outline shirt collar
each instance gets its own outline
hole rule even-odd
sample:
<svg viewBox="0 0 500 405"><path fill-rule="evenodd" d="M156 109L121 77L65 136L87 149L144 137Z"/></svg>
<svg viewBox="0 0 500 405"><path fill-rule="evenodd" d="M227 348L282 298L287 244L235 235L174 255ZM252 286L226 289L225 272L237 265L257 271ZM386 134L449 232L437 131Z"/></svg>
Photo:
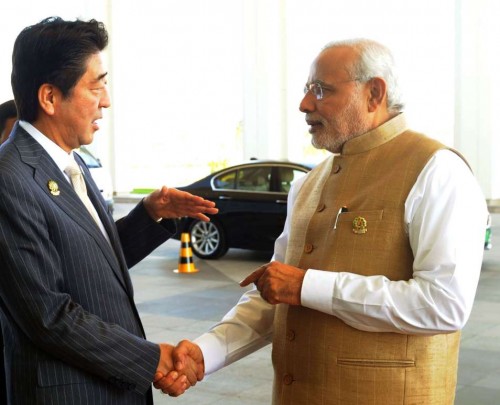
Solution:
<svg viewBox="0 0 500 405"><path fill-rule="evenodd" d="M29 122L20 120L19 125L31 136L39 143L54 161L63 174L65 174L64 171L68 164L68 159L74 159L73 152L72 150L69 154L56 144L47 137L31 124Z"/></svg>

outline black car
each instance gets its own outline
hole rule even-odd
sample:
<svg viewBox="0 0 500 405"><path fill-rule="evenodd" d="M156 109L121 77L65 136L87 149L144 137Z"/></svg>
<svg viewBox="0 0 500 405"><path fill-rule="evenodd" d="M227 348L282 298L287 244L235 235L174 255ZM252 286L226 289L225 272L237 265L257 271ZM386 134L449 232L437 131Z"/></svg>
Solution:
<svg viewBox="0 0 500 405"><path fill-rule="evenodd" d="M186 217L180 220L179 231L174 238L179 239L182 232L190 232L193 253L200 258L215 259L224 255L229 248L236 248L272 251L276 239L282 232L286 217L287 207L287 195L293 182L307 173L314 166L284 161L274 161L254 160L247 163L234 166L218 171L185 187L178 188L203 197L216 203L219 213L211 217L211 222L205 222Z"/></svg>

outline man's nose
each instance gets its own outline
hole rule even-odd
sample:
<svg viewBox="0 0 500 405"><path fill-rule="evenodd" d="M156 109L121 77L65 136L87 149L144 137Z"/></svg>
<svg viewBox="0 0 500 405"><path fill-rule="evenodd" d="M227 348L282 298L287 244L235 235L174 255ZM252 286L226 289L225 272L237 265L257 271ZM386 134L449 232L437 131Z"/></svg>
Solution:
<svg viewBox="0 0 500 405"><path fill-rule="evenodd" d="M111 101L109 91L107 86L105 86L103 95L100 101L100 107L107 108L109 108L111 105Z"/></svg>
<svg viewBox="0 0 500 405"><path fill-rule="evenodd" d="M316 108L316 98L312 92L311 91L307 91L304 95L301 101L299 106L299 110L304 113L314 111Z"/></svg>

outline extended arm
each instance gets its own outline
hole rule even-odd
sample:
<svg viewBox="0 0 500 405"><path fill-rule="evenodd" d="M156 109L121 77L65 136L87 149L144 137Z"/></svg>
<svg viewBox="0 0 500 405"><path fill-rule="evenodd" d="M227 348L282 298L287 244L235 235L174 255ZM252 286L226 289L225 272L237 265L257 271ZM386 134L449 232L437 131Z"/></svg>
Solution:
<svg viewBox="0 0 500 405"><path fill-rule="evenodd" d="M177 231L173 219L182 216L190 216L203 220L210 220L205 214L216 214L218 211L214 203L189 193L171 188L163 187L146 197L126 216L116 221L116 225L127 264L129 268L136 264L169 238ZM156 221L161 218L161 223Z"/></svg>

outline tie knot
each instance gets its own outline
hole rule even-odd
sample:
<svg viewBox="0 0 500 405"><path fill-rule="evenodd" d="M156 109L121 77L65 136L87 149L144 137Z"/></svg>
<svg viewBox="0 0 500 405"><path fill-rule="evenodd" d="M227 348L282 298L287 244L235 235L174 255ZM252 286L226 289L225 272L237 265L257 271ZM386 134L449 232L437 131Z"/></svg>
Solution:
<svg viewBox="0 0 500 405"><path fill-rule="evenodd" d="M80 175L81 174L81 170L79 166L75 160L74 159L70 159L67 166L66 166L65 170L64 170L67 175L71 177L76 175Z"/></svg>

